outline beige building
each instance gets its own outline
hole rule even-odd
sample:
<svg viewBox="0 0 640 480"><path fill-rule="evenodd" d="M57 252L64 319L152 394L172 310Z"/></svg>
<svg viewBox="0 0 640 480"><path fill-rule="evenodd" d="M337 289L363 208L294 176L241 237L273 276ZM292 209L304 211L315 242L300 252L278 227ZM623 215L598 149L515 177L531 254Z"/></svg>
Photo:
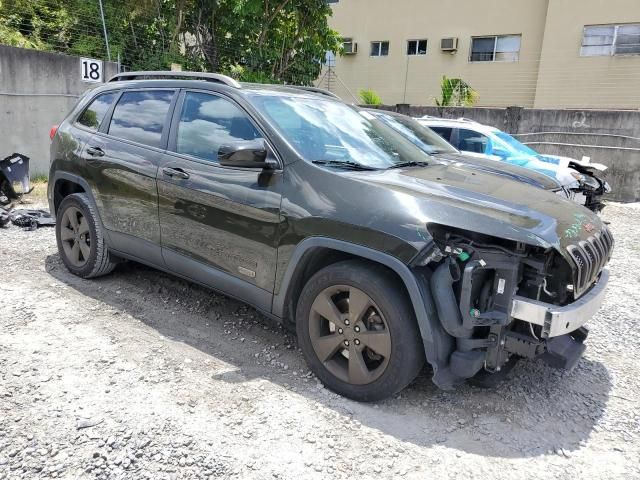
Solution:
<svg viewBox="0 0 640 480"><path fill-rule="evenodd" d="M371 89L377 92L386 104L406 103L432 106L439 97L442 76L463 79L479 93L478 106L504 106L515 105L544 108L640 108L640 0L459 0L452 2L437 0L339 0L332 2L333 15L328 23L344 37L346 53L329 62L318 82L320 86L331 89L344 99L353 102L360 89Z"/></svg>

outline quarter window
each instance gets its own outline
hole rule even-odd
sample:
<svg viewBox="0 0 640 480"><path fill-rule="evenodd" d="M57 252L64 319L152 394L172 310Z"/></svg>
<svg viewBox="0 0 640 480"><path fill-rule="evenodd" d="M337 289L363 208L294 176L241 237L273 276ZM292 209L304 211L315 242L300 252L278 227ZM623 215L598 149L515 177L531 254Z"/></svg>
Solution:
<svg viewBox="0 0 640 480"><path fill-rule="evenodd" d="M429 128L436 132L439 135L448 142L452 141L451 140L452 128L444 127L429 126Z"/></svg>
<svg viewBox="0 0 640 480"><path fill-rule="evenodd" d="M583 38L581 48L581 56L599 56L622 55L636 55L640 54L640 24L623 24L619 25L605 25L585 26L583 32Z"/></svg>
<svg viewBox="0 0 640 480"><path fill-rule="evenodd" d="M186 92L177 132L176 152L189 155L213 162L217 162L219 148L223 145L232 145L241 142L263 138L262 136L245 113L238 107L226 99L205 93Z"/></svg>
<svg viewBox="0 0 640 480"><path fill-rule="evenodd" d="M78 123L92 130L98 130L103 119L107 111L117 95L117 92L103 94L96 97L78 118Z"/></svg>
<svg viewBox="0 0 640 480"><path fill-rule="evenodd" d="M371 43L371 49L370 56L387 56L389 52L389 41L375 41Z"/></svg>
<svg viewBox="0 0 640 480"><path fill-rule="evenodd" d="M427 39L421 40L408 40L407 45L407 55L426 55L427 51Z"/></svg>
<svg viewBox="0 0 640 480"><path fill-rule="evenodd" d="M123 93L114 110L108 133L116 137L133 141L155 147L160 147L163 130L169 108L174 92L152 90L154 91L135 91Z"/></svg>
<svg viewBox="0 0 640 480"><path fill-rule="evenodd" d="M521 35L506 35L502 36L473 37L472 41L470 59L471 62L515 62L519 60L519 55L521 43Z"/></svg>

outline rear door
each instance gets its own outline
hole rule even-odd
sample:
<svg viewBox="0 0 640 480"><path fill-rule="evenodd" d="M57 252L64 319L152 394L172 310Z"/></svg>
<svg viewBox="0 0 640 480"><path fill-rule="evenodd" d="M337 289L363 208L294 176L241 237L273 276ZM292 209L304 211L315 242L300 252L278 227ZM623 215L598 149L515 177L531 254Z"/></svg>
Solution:
<svg viewBox="0 0 640 480"><path fill-rule="evenodd" d="M87 172L95 186L95 194L104 227L109 231L110 244L113 248L162 266L160 250L160 230L158 216L158 200L156 182L156 175L166 147L169 129L168 124L176 93L175 89L145 89L141 90L129 90L122 92L108 114L100 129L87 143L84 149L84 155L88 168Z"/></svg>
<svg viewBox="0 0 640 480"><path fill-rule="evenodd" d="M281 198L282 170L270 171L225 167L218 164L217 155L220 146L264 138L256 124L240 106L228 98L210 91L182 91L175 110L168 150L158 172L159 209L163 254L167 266L176 272L242 298L261 308L269 309L274 285Z"/></svg>

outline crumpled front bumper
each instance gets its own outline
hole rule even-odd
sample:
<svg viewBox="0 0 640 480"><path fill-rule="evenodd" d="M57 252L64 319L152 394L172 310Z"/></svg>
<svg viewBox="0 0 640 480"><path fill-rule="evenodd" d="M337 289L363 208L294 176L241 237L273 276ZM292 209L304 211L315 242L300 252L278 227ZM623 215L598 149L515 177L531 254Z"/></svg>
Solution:
<svg viewBox="0 0 640 480"><path fill-rule="evenodd" d="M609 278L609 268L604 268L594 286L577 300L570 304L563 306L558 306L518 296L513 297L512 317L542 327L542 338L549 338L556 337L570 333L581 327L597 313L603 303Z"/></svg>
<svg viewBox="0 0 640 480"><path fill-rule="evenodd" d="M30 192L29 169L29 157L18 153L14 153L0 160L0 181L2 177L6 178L6 192L3 187L1 195L6 198L1 199L1 203L8 203L12 200L19 198L19 196ZM20 188L16 189L19 184Z"/></svg>

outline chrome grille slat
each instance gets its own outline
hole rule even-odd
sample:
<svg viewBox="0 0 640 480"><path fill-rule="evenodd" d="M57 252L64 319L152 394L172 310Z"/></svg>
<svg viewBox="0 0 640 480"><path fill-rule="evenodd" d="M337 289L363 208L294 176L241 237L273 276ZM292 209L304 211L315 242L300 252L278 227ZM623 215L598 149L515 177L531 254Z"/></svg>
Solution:
<svg viewBox="0 0 640 480"><path fill-rule="evenodd" d="M614 242L613 238L607 227L603 227L602 231L591 236L586 240L581 241L576 244L566 247L566 249L574 261L576 268L576 274L574 280L574 294L576 298L590 288L610 258Z"/></svg>
<svg viewBox="0 0 640 480"><path fill-rule="evenodd" d="M592 245L593 244L597 250L599 254L600 260L598 270L599 272L605 266L607 259L607 250L606 246L603 241L601 233L594 234Z"/></svg>
<svg viewBox="0 0 640 480"><path fill-rule="evenodd" d="M591 251L590 252L590 247L586 241L581 241L577 244L584 254L586 258L587 267L586 276L587 281L593 277L593 273L596 267L596 261L595 257Z"/></svg>

